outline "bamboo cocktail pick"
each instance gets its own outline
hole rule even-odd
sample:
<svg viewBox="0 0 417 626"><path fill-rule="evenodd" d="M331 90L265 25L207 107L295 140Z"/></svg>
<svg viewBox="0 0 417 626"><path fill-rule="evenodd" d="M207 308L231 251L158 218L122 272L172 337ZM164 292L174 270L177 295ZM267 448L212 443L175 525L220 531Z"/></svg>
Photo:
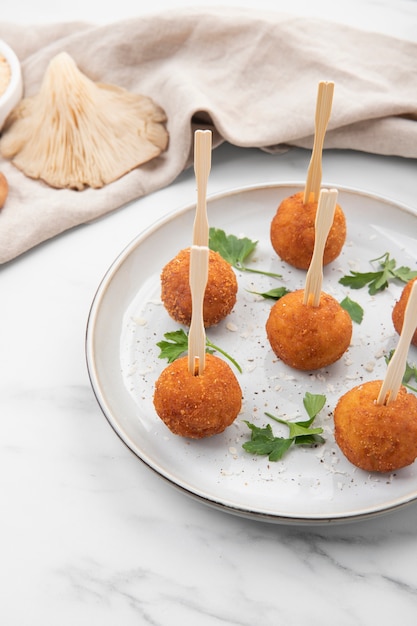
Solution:
<svg viewBox="0 0 417 626"><path fill-rule="evenodd" d="M322 177L322 154L325 135L330 117L332 106L334 87L334 83L329 81L320 81L318 87L315 117L315 134L311 158L308 170L306 184L304 194L304 205L311 200L311 193L313 196L312 201L317 201L319 195Z"/></svg>
<svg viewBox="0 0 417 626"><path fill-rule="evenodd" d="M382 405L386 405L395 400L402 383L402 381L406 367L406 361L409 347L414 333L417 326L417 281L415 281L410 292L405 312L403 325L400 337L394 353L388 365L387 371L377 399L377 404Z"/></svg>
<svg viewBox="0 0 417 626"><path fill-rule="evenodd" d="M192 306L192 311L191 320L188 338L188 369L191 375L199 375L203 373L205 367L206 339L203 314L203 307L204 295L208 277L208 270L209 250L207 246L200 246L192 245L190 255L190 283Z"/></svg>
<svg viewBox="0 0 417 626"><path fill-rule="evenodd" d="M193 243L190 253L190 267L189 280L191 292L192 310L191 320L188 338L188 367L190 374L195 375L202 374L205 368L206 340L203 312L204 296L208 278L209 250L208 246L209 236L209 227L207 213L207 186L211 165L212 132L208 130L197 130L194 135L194 169L197 187L197 199L195 216L193 228Z"/></svg>
<svg viewBox="0 0 417 626"><path fill-rule="evenodd" d="M319 306L323 277L323 259L324 249L330 228L333 222L338 193L336 189L327 190L322 189L320 193L316 215L315 224L315 240L312 258L307 272L304 293L304 304L308 304L314 306Z"/></svg>
<svg viewBox="0 0 417 626"><path fill-rule="evenodd" d="M210 130L196 130L194 137L194 169L197 186L197 201L193 235L193 245L208 246L209 228L207 214L207 205L206 201L207 195L207 186L211 165L212 133Z"/></svg>

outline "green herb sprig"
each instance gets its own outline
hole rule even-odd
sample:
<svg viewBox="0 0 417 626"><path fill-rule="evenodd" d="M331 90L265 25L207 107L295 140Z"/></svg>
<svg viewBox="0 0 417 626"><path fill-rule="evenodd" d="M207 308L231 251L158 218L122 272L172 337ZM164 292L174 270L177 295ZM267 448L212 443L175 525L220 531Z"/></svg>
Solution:
<svg viewBox="0 0 417 626"><path fill-rule="evenodd" d="M406 283L413 278L417 277L417 271L413 271L408 267L404 266L396 267L396 260L391 258L389 252L369 261L372 263L379 262L379 270L365 273L351 271L349 275L343 276L339 281L342 285L351 287L353 289L359 289L368 285L368 291L371 296L386 289L391 281L396 279Z"/></svg>
<svg viewBox="0 0 417 626"><path fill-rule="evenodd" d="M356 302L351 299L347 296L340 302L341 307L345 309L349 314L351 318L355 323L360 324L363 320L364 315L364 311L362 307Z"/></svg>
<svg viewBox="0 0 417 626"><path fill-rule="evenodd" d="M404 386L412 391L417 393L417 388L410 385L410 381L414 380L417 382L417 364L411 364L407 362L406 364L405 371L403 376L402 383ZM396 350L391 350L387 356L386 354L385 360L387 364L390 362L395 351Z"/></svg>
<svg viewBox="0 0 417 626"><path fill-rule="evenodd" d="M236 269L243 272L250 272L264 275L276 278L283 278L280 274L273 273L249 267L246 265L246 261L256 248L258 242L245 237L238 237L232 234L228 235L221 229L210 227L209 232L209 248L218 253Z"/></svg>
<svg viewBox="0 0 417 626"><path fill-rule="evenodd" d="M266 292L259 292L248 290L247 291L252 294L261 296L265 299L269 299L278 300L282 297L291 292L285 287L277 287L279 288L274 288Z"/></svg>
<svg viewBox="0 0 417 626"><path fill-rule="evenodd" d="M261 428L245 420L245 421L251 432L251 439L241 446L248 452L254 454L267 456L271 462L275 462L281 459L289 448L293 445L308 445L321 444L325 441L321 435L323 428L311 428L314 419L324 406L326 401L326 396L318 394L311 394L307 391L302 402L309 416L308 420L293 422L281 419L268 413L264 414L279 423L286 425L289 430L288 437L275 437L270 424L265 427Z"/></svg>
<svg viewBox="0 0 417 626"><path fill-rule="evenodd" d="M164 334L164 340L159 341L156 345L160 348L159 358L168 360L168 363L171 363L188 351L188 334L182 329L178 329L180 330L168 332ZM242 374L242 368L233 357L219 347L214 344L206 337L207 352L210 353L219 352L229 360L236 368Z"/></svg>

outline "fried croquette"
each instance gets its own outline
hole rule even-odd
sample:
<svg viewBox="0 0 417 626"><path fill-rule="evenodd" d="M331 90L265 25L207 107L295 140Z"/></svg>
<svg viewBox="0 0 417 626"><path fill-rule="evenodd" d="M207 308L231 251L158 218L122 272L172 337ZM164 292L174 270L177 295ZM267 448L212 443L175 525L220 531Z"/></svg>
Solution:
<svg viewBox="0 0 417 626"><path fill-rule="evenodd" d="M309 202L304 205L304 192L299 192L284 199L279 206L270 226L270 238L272 246L277 254L282 260L299 269L308 269L313 255L315 236L315 222L318 202ZM327 265L338 257L346 240L346 221L344 213L338 203L335 208L333 223L330 229L325 246L323 257L323 265Z"/></svg>
<svg viewBox="0 0 417 626"><path fill-rule="evenodd" d="M350 390L339 399L334 412L334 430L336 442L347 459L354 465L366 471L389 472L397 470L412 464L417 457L417 397L401 386L396 398L387 405L377 404L377 400L383 381L376 380L362 384Z"/></svg>
<svg viewBox="0 0 417 626"><path fill-rule="evenodd" d="M206 328L217 324L231 312L236 302L238 286L236 276L231 265L217 252L210 250L209 257L208 279L204 297L203 308L204 325ZM164 267L161 274L161 299L167 311L172 318L179 323L189 326L191 322L192 305L191 292L189 281L190 257L190 247L182 250L170 261Z"/></svg>
<svg viewBox="0 0 417 626"><path fill-rule="evenodd" d="M392 319L395 330L400 335L402 330L404 319L405 312L409 297L413 284L417 279L416 277L407 283L404 287L399 299L394 306L392 312ZM413 345L417 346L417 327L412 337L411 342Z"/></svg>
<svg viewBox="0 0 417 626"><path fill-rule="evenodd" d="M182 357L173 362L162 371L155 385L154 396L153 400L155 409L159 417L174 434L189 438L198 439L211 436L222 432L234 421L241 409L242 397L241 389L236 377L227 363L214 355L207 353L204 373L196 375L189 374L187 357Z"/></svg>
<svg viewBox="0 0 417 626"><path fill-rule="evenodd" d="M289 293L277 300L271 309L266 325L267 336L273 351L284 363L298 370L315 370L331 364L340 359L349 346L352 334L352 321L349 315L334 298L325 292L321 292L319 305L315 307L303 303L304 290L300 289Z"/></svg>

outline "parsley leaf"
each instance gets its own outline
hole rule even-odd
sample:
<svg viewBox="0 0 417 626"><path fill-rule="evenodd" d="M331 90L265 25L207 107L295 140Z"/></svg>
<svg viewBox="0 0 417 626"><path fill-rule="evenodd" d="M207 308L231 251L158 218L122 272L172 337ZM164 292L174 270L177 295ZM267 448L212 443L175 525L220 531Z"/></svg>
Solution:
<svg viewBox="0 0 417 626"><path fill-rule="evenodd" d="M255 251L258 241L253 241L246 237L237 237L233 234L227 235L224 230L210 227L209 232L209 248L218 253L237 270L244 272L250 272L278 278L283 277L279 274L263 271L248 267L245 263L246 259Z"/></svg>
<svg viewBox="0 0 417 626"><path fill-rule="evenodd" d="M274 437L272 429L269 424L264 428L260 428L253 424L245 420L245 422L251 431L251 440L244 443L242 447L248 452L259 455L268 455L270 461L279 461L294 441L290 438Z"/></svg>
<svg viewBox="0 0 417 626"><path fill-rule="evenodd" d="M287 287L279 287L270 290L266 292L259 292L247 290L250 293L261 296L266 299L270 298L271 299L278 300L285 295L291 291L286 288Z"/></svg>
<svg viewBox="0 0 417 626"><path fill-rule="evenodd" d="M386 253L370 261L370 263L379 262L379 270L377 271L364 273L351 271L349 275L343 276L339 281L340 284L351 287L353 289L359 289L367 285L369 294L374 296L377 292L382 291L388 287L390 280L396 279L406 283L413 278L417 277L417 271L412 271L409 267L403 266L396 268L396 259L391 259L388 251Z"/></svg>
<svg viewBox="0 0 417 626"><path fill-rule="evenodd" d="M324 406L326 401L326 396L319 394L312 394L306 391L303 401L304 406L310 418L309 426L313 421L314 419Z"/></svg>
<svg viewBox="0 0 417 626"><path fill-rule="evenodd" d="M402 384L406 387L412 391L417 392L417 389L409 384L412 379L417 382L417 367L415 364L411 364L407 362L406 365L404 374L402 380ZM385 357L386 363L389 363L393 355L395 350L391 350L387 356Z"/></svg>
<svg viewBox="0 0 417 626"><path fill-rule="evenodd" d="M356 302L352 300L347 296L339 303L349 314L352 320L357 323L361 324L364 315L364 311L362 307Z"/></svg>
<svg viewBox="0 0 417 626"><path fill-rule="evenodd" d="M403 379L404 383L408 383L413 378L416 382L417 380L417 367L414 363L410 365L407 361L405 371Z"/></svg>
<svg viewBox="0 0 417 626"><path fill-rule="evenodd" d="M277 422L286 425L289 430L288 437L275 437L269 424L265 427L261 428L245 420L245 422L251 431L251 439L241 446L248 452L254 454L267 456L271 462L280 460L291 445L308 445L324 443L324 439L320 436L323 431L323 428L310 428L316 416L324 406L326 399L325 395L311 394L307 392L304 397L303 402L305 408L309 416L309 420L293 422L278 418L268 413L266 415Z"/></svg>
<svg viewBox="0 0 417 626"><path fill-rule="evenodd" d="M178 329L180 330L168 332L163 335L165 339L160 341L156 344L160 349L159 358L168 360L168 363L171 363L188 351L188 334L182 329ZM207 352L212 354L217 351L225 356L230 361L231 361L238 371L242 374L242 368L233 357L219 347L214 344L206 337L206 342Z"/></svg>
<svg viewBox="0 0 417 626"><path fill-rule="evenodd" d="M160 349L159 358L168 360L168 364L174 361L187 351L188 347L188 336L183 329L165 333L164 336L165 340L160 341L156 344Z"/></svg>

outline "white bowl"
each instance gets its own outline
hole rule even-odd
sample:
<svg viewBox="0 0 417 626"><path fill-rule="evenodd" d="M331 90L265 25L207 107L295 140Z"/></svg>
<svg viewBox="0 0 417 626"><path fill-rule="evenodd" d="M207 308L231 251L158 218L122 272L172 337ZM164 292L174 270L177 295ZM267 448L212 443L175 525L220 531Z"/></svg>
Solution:
<svg viewBox="0 0 417 626"><path fill-rule="evenodd" d="M14 51L2 40L0 40L0 56L5 58L10 67L11 71L10 79L5 91L0 94L0 132L7 117L14 107L18 104L22 97L23 89L23 83L20 63Z"/></svg>

